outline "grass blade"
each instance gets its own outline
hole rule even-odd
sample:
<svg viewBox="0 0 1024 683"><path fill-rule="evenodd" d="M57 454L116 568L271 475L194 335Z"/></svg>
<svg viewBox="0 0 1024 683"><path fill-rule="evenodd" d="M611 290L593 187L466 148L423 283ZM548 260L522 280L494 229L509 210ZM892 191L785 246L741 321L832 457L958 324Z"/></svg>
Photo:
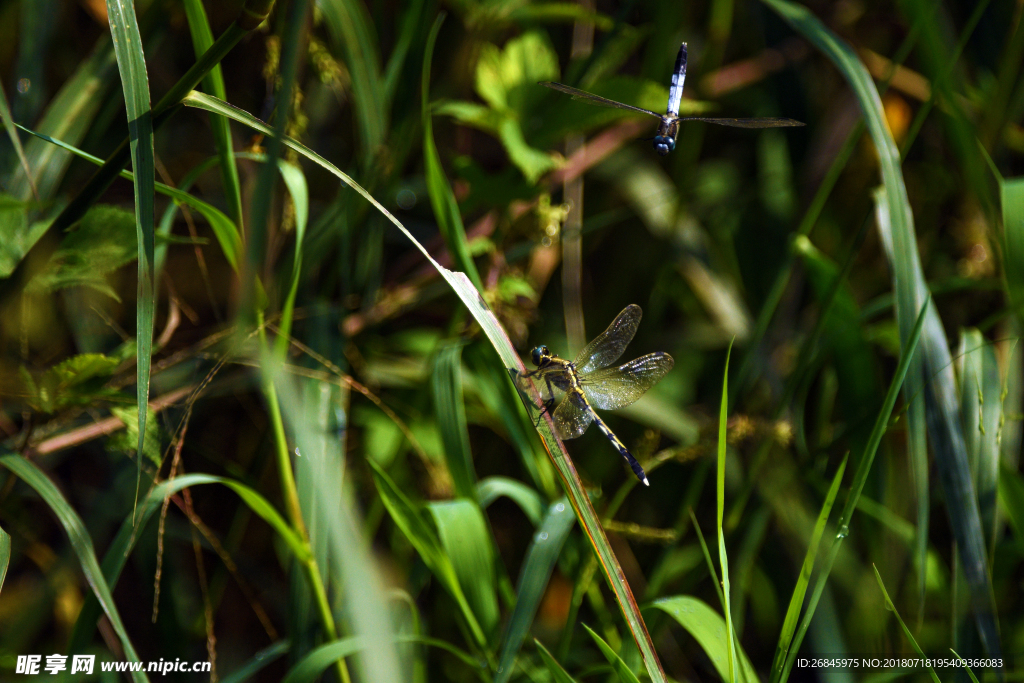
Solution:
<svg viewBox="0 0 1024 683"><path fill-rule="evenodd" d="M536 612L564 543L575 522L575 518L571 513L567 502L564 498L549 507L544 520L534 535L523 563L516 591L515 607L506 627L494 683L504 683L509 680L513 673L515 661L527 633L535 618Z"/></svg>
<svg viewBox="0 0 1024 683"><path fill-rule="evenodd" d="M433 212L442 235L456 265L466 274L481 292L483 288L468 246L463 221L453 192L444 172L433 138L432 117L429 102L430 69L434 45L444 17L442 14L435 21L428 39L423 63L421 104L427 186Z"/></svg>
<svg viewBox="0 0 1024 683"><path fill-rule="evenodd" d="M615 672L618 678L621 683L639 683L639 679L629 668L612 648L596 633L587 625L583 623L583 627L592 638Z"/></svg>
<svg viewBox="0 0 1024 683"><path fill-rule="evenodd" d="M288 641L280 641L258 652L247 662L230 675L220 679L220 683L244 683L251 680L264 668L288 652L291 646Z"/></svg>
<svg viewBox="0 0 1024 683"><path fill-rule="evenodd" d="M552 655L544 646L541 642L535 639L534 642L543 661L552 677L554 683L576 683L574 679L566 672Z"/></svg>
<svg viewBox="0 0 1024 683"><path fill-rule="evenodd" d="M154 319L156 302L154 258L155 244L155 165L152 116L148 79L140 32L136 18L133 0L107 0L107 13L125 100L130 139L132 165L135 179L134 188L136 222L138 242L138 291L136 319L137 361L137 404L139 431L137 453L143 453L149 391ZM139 476L141 481L141 458L138 458Z"/></svg>
<svg viewBox="0 0 1024 683"><path fill-rule="evenodd" d="M31 169L19 136L17 132L9 105L5 90L0 87L0 119L15 151L28 185L31 197L37 201L39 200L38 192L32 177Z"/></svg>
<svg viewBox="0 0 1024 683"><path fill-rule="evenodd" d="M1000 458L1000 424L1005 417L1002 410L1002 384L993 346L987 343L980 331L974 328L962 331L958 364L960 368L960 387L962 415L968 458L977 492L985 543L988 549L990 562L994 559L996 528L996 505Z"/></svg>
<svg viewBox="0 0 1024 683"><path fill-rule="evenodd" d="M129 638L114 601L108 584L97 560L92 540L82 521L55 484L33 464L20 455L2 455L0 462L36 491L57 517L67 534L72 547L78 558L84 576L107 617L123 648L126 659L133 662L140 661ZM133 672L134 681L149 681L144 672Z"/></svg>
<svg viewBox="0 0 1024 683"><path fill-rule="evenodd" d="M872 564L876 580L883 594L885 600L886 608L894 614L901 628L911 644L914 650L922 657L927 657L918 644L912 633L901 618L897 609L888 594L876 566ZM927 666L928 673L934 683L941 683L932 666Z"/></svg>
<svg viewBox="0 0 1024 683"><path fill-rule="evenodd" d="M725 508L725 476L727 445L728 397L728 370L732 347L732 342L729 344L723 374L722 393L720 403L717 452L717 483L716 487L717 503L717 526L719 559L722 575L723 607L725 614L728 663L728 676L726 680L732 682L736 681L736 664L735 639L731 614L730 578L723 523Z"/></svg>
<svg viewBox="0 0 1024 683"><path fill-rule="evenodd" d="M211 116L210 121L215 146L220 160L220 172L228 206L228 213L240 232L242 232L242 206L240 181L228 122L221 117ZM184 7L194 47L197 60L214 44L214 38L201 0L184 0ZM220 65L215 63L203 80L203 88L220 99L227 99L226 89Z"/></svg>
<svg viewBox="0 0 1024 683"><path fill-rule="evenodd" d="M797 582L794 588L781 631L771 670L771 683L777 683L782 673L784 664L788 655L804 601L806 592L818 553L822 536L833 505L838 493L848 459L848 453L840 463L819 514L809 543Z"/></svg>
<svg viewBox="0 0 1024 683"><path fill-rule="evenodd" d="M461 353L464 343L455 341L442 344L436 355L431 380L431 386L437 421L441 434L447 465L455 487L456 495L476 500L476 477L470 448L463 393Z"/></svg>
<svg viewBox="0 0 1024 683"><path fill-rule="evenodd" d="M377 48L378 40L374 33L373 23L362 0L323 0L318 7L324 18L337 50L341 53L351 75L355 116L362 141L365 159L375 159L385 141L385 134L388 128L388 114L385 104L384 84L380 74L380 58Z"/></svg>

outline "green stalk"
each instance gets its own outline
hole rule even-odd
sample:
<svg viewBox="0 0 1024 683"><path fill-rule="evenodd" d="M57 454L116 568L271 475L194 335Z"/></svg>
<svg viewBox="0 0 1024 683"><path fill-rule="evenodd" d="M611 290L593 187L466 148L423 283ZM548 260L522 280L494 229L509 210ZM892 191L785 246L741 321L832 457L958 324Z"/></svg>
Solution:
<svg viewBox="0 0 1024 683"><path fill-rule="evenodd" d="M303 517L286 437L276 389L273 380L274 372L264 372L262 386L274 436L280 481L286 512L294 532L298 535L306 551L306 558L300 561L314 594L317 609L323 624L325 634L329 643L338 639L337 628ZM264 357L276 364L279 360L268 352L268 346L262 312L257 311L261 347L264 351ZM352 683L345 659L339 658L335 663L339 678L344 683Z"/></svg>

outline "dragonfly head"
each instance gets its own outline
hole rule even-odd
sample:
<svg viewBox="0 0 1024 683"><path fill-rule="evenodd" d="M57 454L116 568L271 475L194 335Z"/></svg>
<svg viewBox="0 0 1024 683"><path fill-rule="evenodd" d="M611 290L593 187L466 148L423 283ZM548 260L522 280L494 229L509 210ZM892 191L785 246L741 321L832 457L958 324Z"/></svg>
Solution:
<svg viewBox="0 0 1024 683"><path fill-rule="evenodd" d="M543 345L533 348L531 354L531 359L533 364L538 367L540 366L544 359L550 356L550 352L547 346Z"/></svg>
<svg viewBox="0 0 1024 683"><path fill-rule="evenodd" d="M653 140L653 146L657 153L662 156L666 156L675 149L675 139L669 136L656 135Z"/></svg>

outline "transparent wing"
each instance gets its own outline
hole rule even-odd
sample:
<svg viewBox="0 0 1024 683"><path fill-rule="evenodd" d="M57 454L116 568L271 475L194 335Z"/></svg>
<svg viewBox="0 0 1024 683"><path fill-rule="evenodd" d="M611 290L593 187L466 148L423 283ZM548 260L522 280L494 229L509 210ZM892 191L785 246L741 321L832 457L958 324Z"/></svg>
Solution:
<svg viewBox="0 0 1024 683"><path fill-rule="evenodd" d="M589 343L575 359L574 363L579 374L586 374L608 366L620 358L625 349L632 340L635 334L642 315L641 307L631 303L616 317L605 331Z"/></svg>
<svg viewBox="0 0 1024 683"><path fill-rule="evenodd" d="M556 82L539 82L540 85L571 95L575 99L587 102L594 105L629 110L650 115L660 119L663 116L650 110L622 103L602 97Z"/></svg>
<svg viewBox="0 0 1024 683"><path fill-rule="evenodd" d="M752 118L719 118L697 117L681 117L679 121L701 121L731 127L755 129L766 128L791 127L800 127L806 124L789 118L768 117Z"/></svg>
<svg viewBox="0 0 1024 683"><path fill-rule="evenodd" d="M515 381L517 388L529 395L529 380L532 380L540 392L543 399L547 400L555 398L555 390L562 392L567 391L570 385L564 369L560 366L553 366L548 368L540 369L518 375Z"/></svg>
<svg viewBox="0 0 1024 683"><path fill-rule="evenodd" d="M556 428L557 436L562 439L574 439L582 436L594 419L594 414L588 407L584 398L578 391L570 391L554 411L552 418Z"/></svg>
<svg viewBox="0 0 1024 683"><path fill-rule="evenodd" d="M614 410L631 404L637 400L666 374L674 365L674 359L666 353L656 352L641 357L615 368L608 368L596 371L580 378L580 383L587 398L593 407L604 410Z"/></svg>

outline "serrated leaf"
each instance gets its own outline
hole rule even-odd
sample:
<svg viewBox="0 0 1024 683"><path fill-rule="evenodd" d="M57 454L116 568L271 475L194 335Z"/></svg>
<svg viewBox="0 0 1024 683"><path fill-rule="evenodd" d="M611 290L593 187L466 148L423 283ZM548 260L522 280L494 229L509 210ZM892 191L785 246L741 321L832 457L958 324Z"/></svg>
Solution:
<svg viewBox="0 0 1024 683"><path fill-rule="evenodd" d="M112 205L99 205L91 208L84 216L77 229L67 235L44 268L36 274L26 287L26 293L48 293L74 286L87 286L120 301L120 299L107 281L106 275L137 259L137 240L134 214Z"/></svg>

